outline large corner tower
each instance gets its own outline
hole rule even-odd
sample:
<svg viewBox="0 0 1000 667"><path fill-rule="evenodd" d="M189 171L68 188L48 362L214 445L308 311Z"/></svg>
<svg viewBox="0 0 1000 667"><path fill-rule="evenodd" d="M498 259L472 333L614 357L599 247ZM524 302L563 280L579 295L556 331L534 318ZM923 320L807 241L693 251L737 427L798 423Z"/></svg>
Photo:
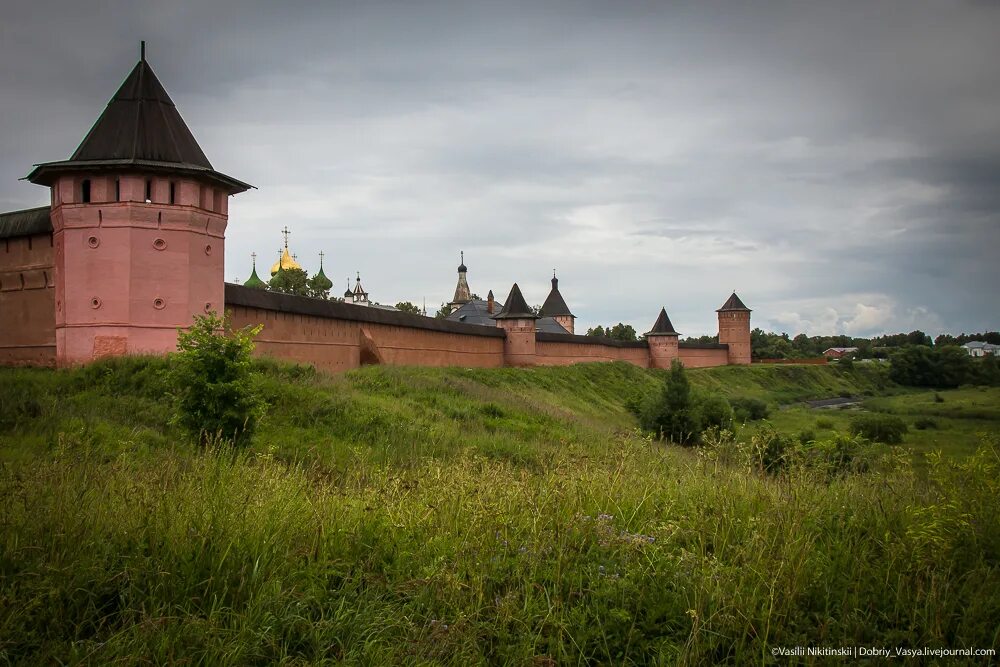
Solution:
<svg viewBox="0 0 1000 667"><path fill-rule="evenodd" d="M719 326L719 343L727 344L729 348L728 362L732 365L749 365L751 361L751 336L750 319L751 309L747 308L734 291L733 293L721 308L717 310Z"/></svg>
<svg viewBox="0 0 1000 667"><path fill-rule="evenodd" d="M224 242L228 216L228 196L249 190L250 185L215 171L146 60L143 55L70 159L37 165L27 178L32 182L50 187L54 250L56 354L58 366L84 363L105 355L164 353L176 349L177 328L190 326L195 315L224 311Z"/></svg>

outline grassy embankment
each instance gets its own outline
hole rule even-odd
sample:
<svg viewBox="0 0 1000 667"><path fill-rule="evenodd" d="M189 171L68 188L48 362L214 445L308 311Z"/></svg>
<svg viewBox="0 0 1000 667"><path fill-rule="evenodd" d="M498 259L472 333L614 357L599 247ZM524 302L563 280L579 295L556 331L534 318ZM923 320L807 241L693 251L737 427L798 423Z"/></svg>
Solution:
<svg viewBox="0 0 1000 667"><path fill-rule="evenodd" d="M778 480L711 464L691 451L651 442L636 434L628 405L659 386L658 375L619 364L524 370L400 369L368 368L333 379L290 367L267 367L266 384L274 404L253 452L233 457L198 453L170 427L159 362L127 360L70 372L0 371L0 662L161 662L186 660L225 664L332 661L473 663L480 662L769 662L773 646L824 645L997 646L1000 605L1000 473L995 444L960 464L941 463L922 481L900 456L877 472L829 480L800 471ZM879 371L780 367L692 371L695 386L786 401L841 394L878 393L889 386Z"/></svg>

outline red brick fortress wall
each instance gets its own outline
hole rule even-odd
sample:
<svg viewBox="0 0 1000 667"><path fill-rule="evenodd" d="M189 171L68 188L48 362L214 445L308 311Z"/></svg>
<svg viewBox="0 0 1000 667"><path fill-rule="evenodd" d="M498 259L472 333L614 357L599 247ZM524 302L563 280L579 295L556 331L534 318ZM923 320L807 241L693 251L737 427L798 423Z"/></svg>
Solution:
<svg viewBox="0 0 1000 667"><path fill-rule="evenodd" d="M650 363L648 346L645 341L625 342L578 335L547 333L538 332L536 336L536 365L569 365L577 363L593 362L625 361L643 368L648 368Z"/></svg>
<svg viewBox="0 0 1000 667"><path fill-rule="evenodd" d="M56 357L54 267L53 241L51 233L0 239L0 365L54 366Z"/></svg>
<svg viewBox="0 0 1000 667"><path fill-rule="evenodd" d="M440 320L353 304L323 301L257 290L226 283L225 302L234 327L265 325L257 340L256 354L295 362L312 364L320 369L333 372L344 371L366 364L434 366L497 367L503 366L505 333L500 329Z"/></svg>
<svg viewBox="0 0 1000 667"><path fill-rule="evenodd" d="M225 288L225 304L235 327L265 325L257 340L257 354L300 363L307 363L330 372L344 371L366 364L434 366L496 367L510 365L511 354L505 339L512 334L499 327L489 327L435 319L369 307L286 295L227 284ZM627 342L576 335L537 332L535 336L533 354L526 350L516 358L517 365L570 365L575 363L624 361L643 368L650 368L650 351L647 341ZM699 345L681 343L678 357L689 368L725 365L729 362L729 346L719 344Z"/></svg>
<svg viewBox="0 0 1000 667"><path fill-rule="evenodd" d="M679 358L686 368L702 368L728 365L730 361L730 350L728 345L720 344L702 344L680 343L679 348Z"/></svg>

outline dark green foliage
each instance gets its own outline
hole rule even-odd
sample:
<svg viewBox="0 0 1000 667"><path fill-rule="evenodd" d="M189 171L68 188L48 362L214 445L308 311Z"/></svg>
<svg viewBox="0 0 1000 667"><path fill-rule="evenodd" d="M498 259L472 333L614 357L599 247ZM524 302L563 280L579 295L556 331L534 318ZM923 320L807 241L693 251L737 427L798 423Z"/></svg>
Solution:
<svg viewBox="0 0 1000 667"><path fill-rule="evenodd" d="M980 359L972 361L969 380L979 385L996 386L1000 385L1000 363L995 355L986 355Z"/></svg>
<svg viewBox="0 0 1000 667"><path fill-rule="evenodd" d="M611 339L629 342L638 340L637 334L633 326L622 323L619 323L613 326L603 327L599 325L588 330L585 335L590 336L605 337Z"/></svg>
<svg viewBox="0 0 1000 667"><path fill-rule="evenodd" d="M726 429L732 427L733 417L733 410L726 398L717 394L711 394L699 391L696 395L696 404L699 420L699 430L704 430L709 428Z"/></svg>
<svg viewBox="0 0 1000 667"><path fill-rule="evenodd" d="M822 471L829 477L834 477L867 472L871 470L882 455L882 450L863 437L838 434L829 439L804 441L796 454L800 463L805 469Z"/></svg>
<svg viewBox="0 0 1000 667"><path fill-rule="evenodd" d="M305 271L301 269L291 268L282 268L272 277L268 283L268 287L272 291L303 296L310 296L309 280Z"/></svg>
<svg viewBox="0 0 1000 667"><path fill-rule="evenodd" d="M695 444L701 431L700 416L696 403L692 397L691 388L682 363L675 359L659 395L652 395L644 407L640 421L643 428L654 432L660 437L679 444Z"/></svg>
<svg viewBox="0 0 1000 667"><path fill-rule="evenodd" d="M972 362L968 355L962 348L951 346L935 348L919 345L912 345L901 349L892 355L891 361L890 378L901 385L924 387L955 388L966 382L972 375Z"/></svg>
<svg viewBox="0 0 1000 667"><path fill-rule="evenodd" d="M830 430L836 427L832 419L826 418L820 418L816 420L815 425L817 429L826 430Z"/></svg>
<svg viewBox="0 0 1000 667"><path fill-rule="evenodd" d="M435 315L435 318L440 319L445 319L453 312L454 308L450 304L446 303L442 303L441 306Z"/></svg>
<svg viewBox="0 0 1000 667"><path fill-rule="evenodd" d="M398 302L395 306L399 311L411 314L418 315L422 313L421 309L416 305L410 302Z"/></svg>
<svg viewBox="0 0 1000 667"><path fill-rule="evenodd" d="M933 418L929 417L919 417L914 422L914 428L918 430L937 429L938 425L937 421Z"/></svg>
<svg viewBox="0 0 1000 667"><path fill-rule="evenodd" d="M306 283L305 295L315 298L329 300L329 294L332 287L331 281L324 275L317 274L309 278Z"/></svg>
<svg viewBox="0 0 1000 667"><path fill-rule="evenodd" d="M941 334L934 339L934 346L940 346L951 345L960 346L972 341L981 341L997 345L1000 345L1000 332L993 331L976 333L969 334L965 333L955 336L948 334Z"/></svg>
<svg viewBox="0 0 1000 667"><path fill-rule="evenodd" d="M754 421L768 418L769 413L768 403L760 399L751 397L737 397L728 399L733 409L736 420L741 422Z"/></svg>
<svg viewBox="0 0 1000 667"><path fill-rule="evenodd" d="M807 445L812 442L816 441L816 436L815 432L809 429L805 429L800 431L797 437L800 444Z"/></svg>
<svg viewBox="0 0 1000 667"><path fill-rule="evenodd" d="M878 413L863 413L852 416L848 430L852 435L861 436L875 442L880 442L888 444L896 444L902 442L908 428L904 420L893 415Z"/></svg>
<svg viewBox="0 0 1000 667"><path fill-rule="evenodd" d="M248 445L265 411L265 402L259 387L259 374L254 372L251 360L254 338L262 327L232 330L227 319L218 318L214 313L206 316L196 316L194 326L178 335L178 353L171 358L170 379L175 402L174 422L202 444L215 441L230 442L238 446Z"/></svg>

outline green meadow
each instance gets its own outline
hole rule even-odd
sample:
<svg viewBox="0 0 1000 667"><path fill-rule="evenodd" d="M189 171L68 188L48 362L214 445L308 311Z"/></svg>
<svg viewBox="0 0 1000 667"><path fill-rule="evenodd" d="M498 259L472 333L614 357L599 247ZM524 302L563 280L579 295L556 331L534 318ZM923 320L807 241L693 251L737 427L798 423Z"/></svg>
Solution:
<svg viewBox="0 0 1000 667"><path fill-rule="evenodd" d="M775 651L798 646L998 647L1000 637L1000 389L913 392L892 384L882 367L752 366L690 371L691 384L702 391L767 400L771 428L820 440L845 431L852 411L807 409L802 400L858 396L863 410L899 415L910 427L901 446L882 446L880 458L865 473L825 474L801 467L770 476L650 438L637 429L634 407L662 386L664 374L621 364L494 370L368 367L333 377L308 368L259 362L269 410L250 450L199 449L174 425L163 359L117 359L70 371L0 369L0 664L346 664L785 664ZM763 426L756 422L736 427L736 438L753 439Z"/></svg>

